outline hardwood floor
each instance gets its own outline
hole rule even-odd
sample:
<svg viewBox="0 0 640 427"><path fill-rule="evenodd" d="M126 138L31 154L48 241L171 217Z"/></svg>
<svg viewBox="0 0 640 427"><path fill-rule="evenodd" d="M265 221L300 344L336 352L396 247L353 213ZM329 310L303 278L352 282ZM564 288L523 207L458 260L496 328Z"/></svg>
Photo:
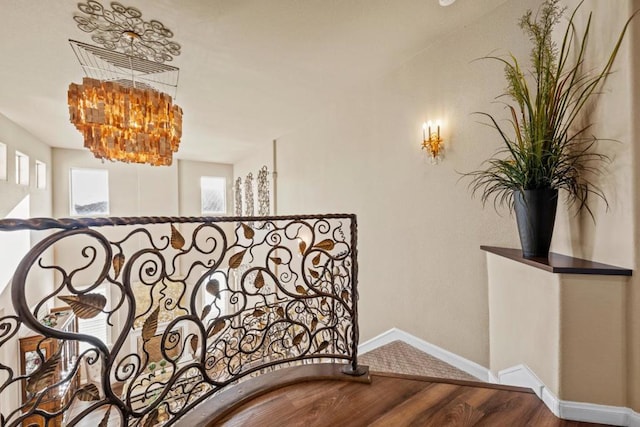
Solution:
<svg viewBox="0 0 640 427"><path fill-rule="evenodd" d="M284 387L265 394L237 408L220 420L219 426L276 426L280 427L299 426L309 427L332 426L496 426L532 426L551 427L598 426L594 424L560 420L555 417L533 392L527 389L490 385L481 383L414 377L392 374L371 373L372 384L324 380L308 382Z"/></svg>

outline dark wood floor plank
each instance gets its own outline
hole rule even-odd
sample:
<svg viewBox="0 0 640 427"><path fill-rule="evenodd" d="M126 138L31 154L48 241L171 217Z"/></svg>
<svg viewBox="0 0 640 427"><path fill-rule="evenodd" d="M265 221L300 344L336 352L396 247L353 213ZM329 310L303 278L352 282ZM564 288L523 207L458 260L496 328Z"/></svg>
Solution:
<svg viewBox="0 0 640 427"><path fill-rule="evenodd" d="M221 426L298 427L354 427L367 426L380 427L394 426L458 427L475 426L596 427L596 424L563 421L554 416L535 394L522 389L485 386L481 383L463 383L451 384L440 380L433 382L426 378L411 378L372 374L372 384L346 383L331 381L315 381L288 386L261 396L237 408L216 424Z"/></svg>

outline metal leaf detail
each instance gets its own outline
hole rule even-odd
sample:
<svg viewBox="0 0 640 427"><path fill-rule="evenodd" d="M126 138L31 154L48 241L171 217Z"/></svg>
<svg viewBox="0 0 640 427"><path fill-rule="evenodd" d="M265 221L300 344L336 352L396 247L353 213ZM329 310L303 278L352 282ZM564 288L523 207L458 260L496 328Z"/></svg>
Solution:
<svg viewBox="0 0 640 427"><path fill-rule="evenodd" d="M121 253L119 253L114 256L112 263L114 271L114 279L118 278L125 261L125 256Z"/></svg>
<svg viewBox="0 0 640 427"><path fill-rule="evenodd" d="M107 427L110 416L111 406L109 406L109 407L101 421L98 426L99 427Z"/></svg>
<svg viewBox="0 0 640 427"><path fill-rule="evenodd" d="M175 249L181 249L184 247L185 241L184 237L183 237L173 224L171 224L171 233L170 240L171 246Z"/></svg>
<svg viewBox="0 0 640 427"><path fill-rule="evenodd" d="M150 427L154 426L159 423L159 412L157 408L156 408L149 414L145 420L143 427Z"/></svg>
<svg viewBox="0 0 640 427"><path fill-rule="evenodd" d="M302 341L303 338L305 334L305 332L302 332L298 334L293 338L293 345L299 345Z"/></svg>
<svg viewBox="0 0 640 427"><path fill-rule="evenodd" d="M318 279L319 277L319 273L316 271L312 269L309 269L309 272L311 276L315 279Z"/></svg>
<svg viewBox="0 0 640 427"><path fill-rule="evenodd" d="M324 298L322 298L320 305L321 303L321 306L327 305L328 303L326 297Z"/></svg>
<svg viewBox="0 0 640 427"><path fill-rule="evenodd" d="M328 251L332 250L335 246L335 245L334 241L330 239L326 239L316 244L314 247L320 249Z"/></svg>
<svg viewBox="0 0 640 427"><path fill-rule="evenodd" d="M308 294L307 293L307 290L302 286L301 285L297 285L295 288L298 293L304 295Z"/></svg>
<svg viewBox="0 0 640 427"><path fill-rule="evenodd" d="M207 337L211 337L218 333L224 328L226 324L225 320L218 320L214 323L213 327Z"/></svg>
<svg viewBox="0 0 640 427"><path fill-rule="evenodd" d="M159 307L155 307L157 308L145 319L142 329L142 337L145 342L148 341L156 335L157 327L158 323Z"/></svg>
<svg viewBox="0 0 640 427"><path fill-rule="evenodd" d="M255 233L253 229L247 225L243 223L241 224L243 229L244 235L246 239L251 239L254 237Z"/></svg>
<svg viewBox="0 0 640 427"><path fill-rule="evenodd" d="M265 286L265 281L262 271L258 271L258 272L254 281L254 286L257 288L255 289L260 289Z"/></svg>
<svg viewBox="0 0 640 427"><path fill-rule="evenodd" d="M349 292L345 290L344 289L341 293L341 298L345 301L349 301Z"/></svg>
<svg viewBox="0 0 640 427"><path fill-rule="evenodd" d="M329 342L327 341L323 341L318 347L317 352L320 352L324 350L329 346Z"/></svg>
<svg viewBox="0 0 640 427"><path fill-rule="evenodd" d="M301 240L299 244L299 251L303 256L306 250L307 246L305 242Z"/></svg>
<svg viewBox="0 0 640 427"><path fill-rule="evenodd" d="M201 320L205 319L207 317L211 310L211 305L209 304L207 304L203 309L201 316Z"/></svg>
<svg viewBox="0 0 640 427"><path fill-rule="evenodd" d="M310 328L312 332L315 331L316 327L317 327L318 321L317 317L314 316L311 323Z"/></svg>
<svg viewBox="0 0 640 427"><path fill-rule="evenodd" d="M246 250L237 253L232 256L229 260L229 268L233 269L237 268L241 265L242 261L243 258L246 252Z"/></svg>
<svg viewBox="0 0 640 427"><path fill-rule="evenodd" d="M286 317L285 316L285 312L283 308L282 307L278 307L276 310L277 315L282 318Z"/></svg>
<svg viewBox="0 0 640 427"><path fill-rule="evenodd" d="M193 354L195 355L197 348L198 348L199 338L197 335L193 335L190 340L190 344Z"/></svg>
<svg viewBox="0 0 640 427"><path fill-rule="evenodd" d="M80 388L77 395L79 400L84 401L95 401L100 399L100 394L98 389L95 384L90 383Z"/></svg>
<svg viewBox="0 0 640 427"><path fill-rule="evenodd" d="M266 312L260 309L255 309L253 313L251 314L255 317L260 317L264 315L265 313Z"/></svg>
<svg viewBox="0 0 640 427"><path fill-rule="evenodd" d="M314 266L317 266L320 262L321 258L321 254L319 253L313 258L312 262Z"/></svg>
<svg viewBox="0 0 640 427"><path fill-rule="evenodd" d="M270 259L277 265L283 264L282 263L282 259L279 257L271 257Z"/></svg>
<svg viewBox="0 0 640 427"><path fill-rule="evenodd" d="M210 294L216 298L219 298L220 287L220 283L217 279L213 278L208 281L205 287L206 291Z"/></svg>
<svg viewBox="0 0 640 427"><path fill-rule="evenodd" d="M87 294L77 295L59 296L59 298L70 306L77 317L81 319L89 319L94 317L101 313L107 302L106 298L104 295L96 293L89 293Z"/></svg>
<svg viewBox="0 0 640 427"><path fill-rule="evenodd" d="M42 364L42 366L33 373L27 382L26 390L30 393L37 393L54 383L54 376L61 358L60 352L57 352Z"/></svg>

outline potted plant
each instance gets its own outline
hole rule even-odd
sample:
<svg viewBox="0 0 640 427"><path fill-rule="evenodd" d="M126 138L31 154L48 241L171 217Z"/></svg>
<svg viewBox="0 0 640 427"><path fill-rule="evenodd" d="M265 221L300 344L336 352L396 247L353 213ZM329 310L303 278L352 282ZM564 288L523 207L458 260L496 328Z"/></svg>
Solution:
<svg viewBox="0 0 640 427"><path fill-rule="evenodd" d="M486 168L465 174L471 178L470 187L473 194L480 193L483 205L492 199L495 208L506 205L515 212L524 257L547 257L552 236L559 190L563 190L568 206L576 205L578 211L585 210L594 218L588 202L590 197L599 197L608 205L605 195L590 177L602 173L605 163L611 160L606 154L597 151L595 144L601 140L590 133L592 123L584 121L583 112L595 99L611 70L626 31L636 12L628 19L604 65L594 71L585 65L592 16L590 12L584 31L580 34L576 31L574 20L582 2L572 11L559 44L552 39L554 28L560 22L566 9L559 7L559 0L545 0L535 15L529 9L520 20L518 25L529 38L532 45L528 69L521 68L521 63L512 53L506 58L490 56L484 58L498 61L504 65L507 87L503 96L510 100L506 103L510 114L507 125L499 124L495 117L487 113L480 113L489 119L489 125L497 131L503 144L496 154L484 163Z"/></svg>

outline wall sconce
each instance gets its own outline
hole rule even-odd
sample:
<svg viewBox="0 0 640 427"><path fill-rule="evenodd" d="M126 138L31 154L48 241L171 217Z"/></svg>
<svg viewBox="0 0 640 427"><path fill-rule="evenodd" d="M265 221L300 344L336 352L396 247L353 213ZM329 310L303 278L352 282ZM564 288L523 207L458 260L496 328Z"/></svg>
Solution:
<svg viewBox="0 0 640 427"><path fill-rule="evenodd" d="M440 136L440 129L441 125L439 120L436 123L436 131L432 133L432 122L430 121L423 124L423 136L422 149L426 150L433 164L437 164L442 160L444 153L444 146L443 141Z"/></svg>

